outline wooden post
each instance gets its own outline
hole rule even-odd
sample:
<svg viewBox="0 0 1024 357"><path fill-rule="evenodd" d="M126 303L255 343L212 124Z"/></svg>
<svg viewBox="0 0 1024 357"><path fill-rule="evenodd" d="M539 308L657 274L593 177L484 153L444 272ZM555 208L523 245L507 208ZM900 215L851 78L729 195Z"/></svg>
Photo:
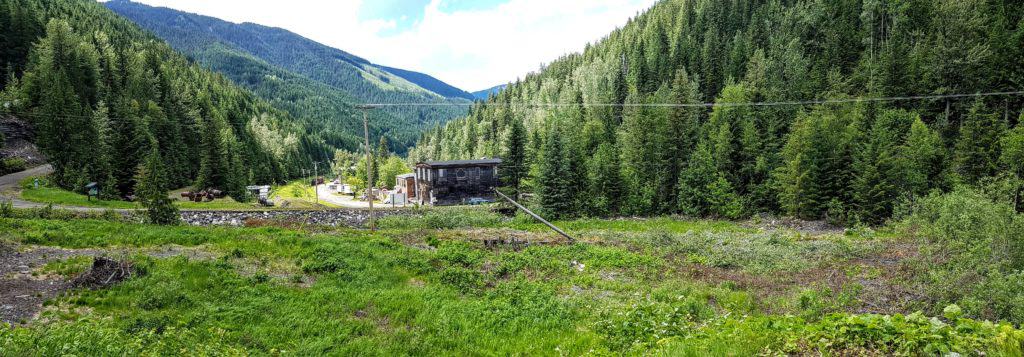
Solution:
<svg viewBox="0 0 1024 357"><path fill-rule="evenodd" d="M373 204L373 189L372 184L373 180L372 163L373 158L369 143L368 128L368 110L377 108L376 106L370 105L361 105L356 108L363 109L364 132L364 136L367 159L367 198L369 206L369 224L371 231L376 231L375 214Z"/></svg>
<svg viewBox="0 0 1024 357"><path fill-rule="evenodd" d="M533 217L564 237L567 238L570 244L575 244L576 240L571 236L556 226L541 217L520 204L516 202L507 196L496 189L494 190L498 195Z"/></svg>

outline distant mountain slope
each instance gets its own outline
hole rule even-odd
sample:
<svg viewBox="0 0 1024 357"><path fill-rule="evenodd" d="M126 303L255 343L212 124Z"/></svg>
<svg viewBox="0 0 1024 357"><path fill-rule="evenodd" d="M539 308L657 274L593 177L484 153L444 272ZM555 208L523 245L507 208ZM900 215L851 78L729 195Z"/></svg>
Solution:
<svg viewBox="0 0 1024 357"><path fill-rule="evenodd" d="M312 130L319 129L326 136L325 141L338 147L353 149L358 147L357 135L361 129L361 118L350 104L364 102L386 103L403 102L465 102L472 98L470 94L425 74L377 65L355 55L323 45L286 30L248 23L237 24L206 16L197 15L166 8L153 7L125 0L114 0L105 4L108 8L148 29L179 50L246 87L296 116L313 121ZM464 114L466 108L456 107L425 107L389 108L376 114L374 120L375 132L389 137L393 151L402 152L415 141L422 129Z"/></svg>
<svg viewBox="0 0 1024 357"><path fill-rule="evenodd" d="M471 93L474 98L480 100L484 100L488 99L490 95L496 95L509 85L507 84L503 84L501 85L495 86L484 90L478 91Z"/></svg>
<svg viewBox="0 0 1024 357"><path fill-rule="evenodd" d="M448 84L427 74L390 67L381 66L382 69L405 79L418 85L423 88L448 98L455 98L474 99L474 95L466 91L455 87Z"/></svg>
<svg viewBox="0 0 1024 357"><path fill-rule="evenodd" d="M334 149L315 136L295 118L228 79L196 64L150 33L93 0L0 0L0 67L10 71L0 83L0 110L4 118L18 118L31 126L31 133L17 133L16 138L34 143L55 170L48 178L51 184L80 192L86 183L96 182L102 198L157 196L167 189L188 186L221 189L237 199L247 198L246 185L284 182L299 175L305 167L330 159Z"/></svg>

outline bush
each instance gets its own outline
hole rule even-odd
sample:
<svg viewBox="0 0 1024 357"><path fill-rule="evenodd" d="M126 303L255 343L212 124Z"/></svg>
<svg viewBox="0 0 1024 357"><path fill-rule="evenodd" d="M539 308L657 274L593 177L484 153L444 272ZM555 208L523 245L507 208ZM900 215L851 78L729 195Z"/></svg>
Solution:
<svg viewBox="0 0 1024 357"><path fill-rule="evenodd" d="M27 164L25 160L20 158L9 158L0 161L0 175L4 175L17 172L23 171L27 169Z"/></svg>
<svg viewBox="0 0 1024 357"><path fill-rule="evenodd" d="M910 216L903 220L902 229L910 235L916 236L922 242L922 253L918 264L929 272L920 278L927 287L926 295L939 304L956 303L963 307L969 315L989 319L1007 319L1018 324L1024 322L1024 313L1017 302L1024 301L1024 289L1016 288L1022 286L1020 279L1024 265L1024 219L1007 203L993 201L981 193L968 188L959 188L945 195L934 194L922 199Z"/></svg>
<svg viewBox="0 0 1024 357"><path fill-rule="evenodd" d="M148 221L151 223L161 225L176 225L180 223L180 214L178 209L170 198L164 197L159 197L145 202Z"/></svg>

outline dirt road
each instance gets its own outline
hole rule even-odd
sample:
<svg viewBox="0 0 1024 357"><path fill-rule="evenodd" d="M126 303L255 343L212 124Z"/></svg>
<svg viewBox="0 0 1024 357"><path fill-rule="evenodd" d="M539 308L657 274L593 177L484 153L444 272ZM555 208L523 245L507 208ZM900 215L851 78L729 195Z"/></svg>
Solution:
<svg viewBox="0 0 1024 357"><path fill-rule="evenodd" d="M328 185L317 185L317 191L320 199L327 202L341 207L352 208L368 208L367 202L354 200L351 196L336 195L333 190L329 189Z"/></svg>

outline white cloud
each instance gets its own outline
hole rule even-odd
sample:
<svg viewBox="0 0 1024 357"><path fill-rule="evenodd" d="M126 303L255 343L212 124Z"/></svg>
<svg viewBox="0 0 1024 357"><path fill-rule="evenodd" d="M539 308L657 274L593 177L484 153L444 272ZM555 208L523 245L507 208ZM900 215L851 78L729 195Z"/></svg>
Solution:
<svg viewBox="0 0 1024 357"><path fill-rule="evenodd" d="M136 0L151 5L164 6L238 22L250 22L284 28L314 40L349 52L380 64L427 73L456 86L468 90L477 90L514 80L565 54L582 50L586 43L596 41L651 5L657 0L512 0L491 9L447 12L441 11L441 0L432 0L425 10L423 18L408 30L386 36L380 35L381 31L396 28L395 19L360 21L358 11L363 0L331 1L299 0L281 1L267 0Z"/></svg>

